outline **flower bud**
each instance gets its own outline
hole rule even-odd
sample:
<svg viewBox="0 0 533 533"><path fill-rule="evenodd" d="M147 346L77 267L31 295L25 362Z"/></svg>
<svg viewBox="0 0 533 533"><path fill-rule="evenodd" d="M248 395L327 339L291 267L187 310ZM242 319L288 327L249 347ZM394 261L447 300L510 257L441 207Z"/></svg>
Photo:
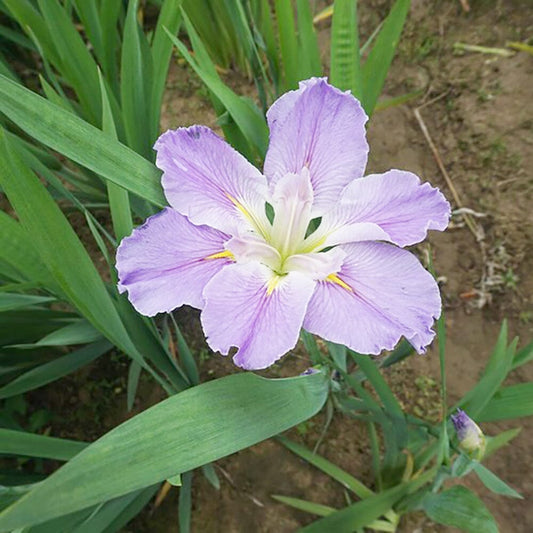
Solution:
<svg viewBox="0 0 533 533"><path fill-rule="evenodd" d="M451 419L458 437L459 443L459 447L469 456L473 459L479 460L484 456L486 445L486 440L484 434L476 423L463 411L458 409L456 414L451 416Z"/></svg>

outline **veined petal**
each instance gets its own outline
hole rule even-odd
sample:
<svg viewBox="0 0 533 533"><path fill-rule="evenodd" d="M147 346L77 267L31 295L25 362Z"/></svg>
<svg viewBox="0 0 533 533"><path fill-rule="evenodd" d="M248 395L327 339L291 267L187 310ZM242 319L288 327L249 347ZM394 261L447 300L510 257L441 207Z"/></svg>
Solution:
<svg viewBox="0 0 533 533"><path fill-rule="evenodd" d="M166 209L149 218L144 224L133 231L132 235L122 240L117 252L117 261L116 266L119 276L119 292L128 292L128 298L136 309L143 315L152 316L160 312L169 312L182 305L187 304L197 308L203 308L202 292L207 282L226 265L232 262L230 253L224 250L224 242L228 240L229 236L210 227L193 225L187 218L170 208Z"/></svg>
<svg viewBox="0 0 533 533"><path fill-rule="evenodd" d="M205 224L234 235L244 225L250 225L259 232L268 222L265 212L265 201L269 195L265 177L240 154L208 128L201 125L168 131L159 138L155 145L157 152L157 166L163 170L162 184L166 196L171 206L195 224L200 225Z"/></svg>
<svg viewBox="0 0 533 533"><path fill-rule="evenodd" d="M356 226L361 223L377 225L388 237L379 240L388 240L402 247L418 243L426 237L428 230L444 230L448 225L450 214L450 205L440 191L426 182L422 184L417 176L407 171L391 170L383 174L367 176L348 185L343 194L339 205L323 217L323 228L336 229L337 237L331 232L331 238L339 242L350 242L350 231L342 230L343 226ZM340 231L343 239L338 239Z"/></svg>
<svg viewBox="0 0 533 533"><path fill-rule="evenodd" d="M268 367L296 345L308 302L312 295L315 284L310 278L297 272L292 272L284 276L277 276L267 267L255 262L236 264L227 266L207 284L204 293L206 304L201 315L201 320L208 343L212 349L226 355L234 345L239 348L234 358L235 364L247 369L260 369Z"/></svg>
<svg viewBox="0 0 533 533"><path fill-rule="evenodd" d="M284 97L274 104L268 116L271 127L269 148L265 159L264 172L270 184L271 188L288 173L299 173L304 166L309 169L314 194L313 217L320 216L337 202L344 187L354 179L362 176L366 165L368 150L366 138L365 125L368 118L359 103L351 94L343 92L330 85L323 79L313 79L302 83L297 91ZM281 114L286 114L284 120Z"/></svg>
<svg viewBox="0 0 533 533"><path fill-rule="evenodd" d="M275 186L272 198L272 203L274 210L274 219L270 236L270 240L284 258L293 253L305 238L306 231L311 220L311 211L313 203L313 190L308 169L304 167L299 174L288 173L279 180Z"/></svg>
<svg viewBox="0 0 533 533"><path fill-rule="evenodd" d="M299 89L289 91L280 96L271 106L266 113L267 122L271 133L282 124L287 118L294 105L301 95L304 90L320 82L327 82L327 78L323 77L322 78L315 77L299 82Z"/></svg>
<svg viewBox="0 0 533 533"><path fill-rule="evenodd" d="M403 335L419 353L431 342L435 334L431 328L434 320L440 316L441 304L439 289L434 279L422 266L413 254L385 243L358 243L341 246L347 254L340 272L329 280L318 283L309 305L304 324L305 329L328 340L345 345L358 352L366 354L377 354L386 349L392 349Z"/></svg>
<svg viewBox="0 0 533 533"><path fill-rule="evenodd" d="M361 223L345 224L345 216L342 209L335 209L335 212L324 216L318 229L305 239L298 250L304 253L314 250L318 251L338 244L367 241L391 241L390 236L381 228L377 224L361 222Z"/></svg>

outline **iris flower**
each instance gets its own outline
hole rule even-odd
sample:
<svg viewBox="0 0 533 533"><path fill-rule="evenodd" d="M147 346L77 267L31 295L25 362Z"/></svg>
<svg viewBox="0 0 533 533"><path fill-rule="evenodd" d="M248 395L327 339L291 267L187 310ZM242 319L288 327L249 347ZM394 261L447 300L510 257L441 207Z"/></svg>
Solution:
<svg viewBox="0 0 533 533"><path fill-rule="evenodd" d="M301 329L364 354L376 354L393 347L403 335L419 353L433 340L432 321L440 315L441 302L437 284L413 254L402 248L423 241L429 229L445 230L451 210L442 193L410 172L395 170L363 177L368 151L365 130L367 117L358 101L348 92L343 92L328 84L326 79L315 78L301 82L298 89L282 95L266 113L271 137L262 173L206 126L194 126L165 132L156 142L157 166L163 170L162 185L170 207L151 217L120 244L117 254L120 292L127 291L131 303L142 314L149 316L171 311L185 304L201 309L201 323L210 348L226 356L235 346L234 364L247 369L262 369L271 365L296 345Z"/></svg>

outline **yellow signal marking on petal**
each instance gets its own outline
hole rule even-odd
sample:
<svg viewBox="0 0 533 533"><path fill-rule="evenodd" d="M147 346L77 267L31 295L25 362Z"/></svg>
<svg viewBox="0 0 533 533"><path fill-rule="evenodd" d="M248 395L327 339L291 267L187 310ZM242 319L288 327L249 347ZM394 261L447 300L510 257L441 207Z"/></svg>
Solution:
<svg viewBox="0 0 533 533"><path fill-rule="evenodd" d="M239 201L229 194L228 193L224 193L226 196L235 206L240 212L254 224L254 220L251 214Z"/></svg>
<svg viewBox="0 0 533 533"><path fill-rule="evenodd" d="M218 259L223 258L230 258L231 260L235 260L235 258L232 252L228 250L212 254L204 258L204 260Z"/></svg>
<svg viewBox="0 0 533 533"><path fill-rule="evenodd" d="M267 296L270 296L275 289L279 282L281 278L281 276L276 274L268 281L267 288Z"/></svg>
<svg viewBox="0 0 533 533"><path fill-rule="evenodd" d="M318 250L325 242L327 238L327 235L325 235L315 242L311 242L311 244L307 244L307 246L303 248L299 249L297 253L302 254L310 253ZM304 241L304 244L306 244L306 241Z"/></svg>
<svg viewBox="0 0 533 533"><path fill-rule="evenodd" d="M326 281L337 284L346 290L353 293L353 289L346 283L335 274L329 274L331 275L327 276Z"/></svg>
<svg viewBox="0 0 533 533"><path fill-rule="evenodd" d="M257 230L266 240L267 236L267 232L259 220L249 211L235 198L231 195L225 192L224 193L225 195L233 204L244 216Z"/></svg>

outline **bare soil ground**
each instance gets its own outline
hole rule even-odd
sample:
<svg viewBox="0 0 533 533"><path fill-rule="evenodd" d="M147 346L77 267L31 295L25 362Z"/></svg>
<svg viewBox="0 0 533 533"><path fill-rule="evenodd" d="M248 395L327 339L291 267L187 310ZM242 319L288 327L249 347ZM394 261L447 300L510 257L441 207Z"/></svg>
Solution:
<svg viewBox="0 0 533 533"><path fill-rule="evenodd" d="M369 125L370 158L368 172L381 172L393 167L412 171L442 189L455 208L459 208L413 112L419 105L422 118L456 190L461 206L483 215L474 219L485 235L481 245L457 215L449 231L429 236L436 269L441 278L448 333L447 352L447 375L451 403L457 400L474 385L493 347L503 318L508 318L511 335L520 335L522 346L533 337L533 175L533 57L521 51L510 57L453 50L456 42L502 48L507 42L531 39L533 16L529 0L470 0L471 12L465 13L459 1L435 2L413 0L409 21L387 82L383 99L420 89L421 96L405 105L376 112ZM310 515L295 511L271 499L273 493L302 498L339 508L347 503L341 486L303 462L272 439L218 462L217 469L222 485L218 492L199 473L194 477L192 531L203 533L291 532L314 519ZM54 428L54 434L91 440L131 415L125 413L125 362L118 358L83 370L81 375L61 381L63 386L38 397L52 411L70 409L78 414L70 425ZM527 533L533 529L533 489L532 460L533 419L523 419L514 423L486 424L483 428L488 435L519 425L524 429L514 441L487 461L489 467L525 496L523 501L497 497L469 478L465 483L479 492L497 520L502 533ZM433 419L437 414L439 370L436 350L431 348L426 356L414 356L386 373L404 406ZM169 79L162 117L162 129L203 123L216 129L216 121L201 85L182 64L173 64ZM337 414L318 452L366 483L372 484L369 446L364 426ZM172 489L159 507L152 506L125 529L132 533L177 533L177 489ZM237 371L230 361L207 353L194 312L178 313L201 355L204 379ZM376 0L359 3L363 37L368 35L387 12L390 1ZM289 433L312 448L323 424L323 414ZM270 375L293 375L309 366L298 351L272 370ZM452 531L413 515L402 522L401 532ZM149 381L142 382L136 412L164 397ZM514 371L509 382L516 383L533 379L533 364ZM72 429L88 417L97 422L94 432ZM248 81L232 77L232 82L245 94L254 94ZM327 46L328 24L321 29L321 38ZM427 243L418 248L422 258L428 247ZM107 393L97 383L106 380Z"/></svg>

